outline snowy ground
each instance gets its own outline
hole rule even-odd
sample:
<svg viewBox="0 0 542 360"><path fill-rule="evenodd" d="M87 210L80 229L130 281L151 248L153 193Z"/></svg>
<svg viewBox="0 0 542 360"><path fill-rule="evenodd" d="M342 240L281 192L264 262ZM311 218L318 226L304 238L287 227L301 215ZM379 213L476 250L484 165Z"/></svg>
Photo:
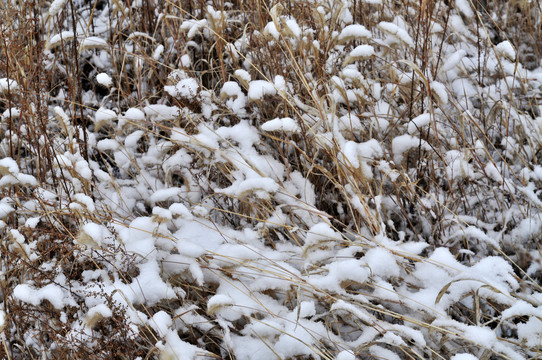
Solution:
<svg viewBox="0 0 542 360"><path fill-rule="evenodd" d="M23 5L11 0L2 3L0 78L0 157L1 305L0 318L3 358L182 359L535 359L542 351L542 255L539 244L542 231L542 129L541 8L533 2L468 1L310 0L287 2L199 2L36 0Z"/></svg>

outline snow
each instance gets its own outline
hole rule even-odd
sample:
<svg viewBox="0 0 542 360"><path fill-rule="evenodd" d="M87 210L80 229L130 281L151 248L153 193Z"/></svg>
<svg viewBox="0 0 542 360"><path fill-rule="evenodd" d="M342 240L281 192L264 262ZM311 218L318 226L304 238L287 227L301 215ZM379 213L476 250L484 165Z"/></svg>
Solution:
<svg viewBox="0 0 542 360"><path fill-rule="evenodd" d="M166 334L173 324L173 321L170 315L164 311L156 312L148 322L151 327L160 335L158 336L163 336Z"/></svg>
<svg viewBox="0 0 542 360"><path fill-rule="evenodd" d="M75 35L72 31L64 31L59 33L52 36L48 41L46 47L49 51L50 50L54 49L59 46L64 42L69 41L74 39Z"/></svg>
<svg viewBox="0 0 542 360"><path fill-rule="evenodd" d="M322 222L311 227L306 236L305 241L305 248L320 244L321 242L336 241L340 241L341 239L340 235L335 232L327 223Z"/></svg>
<svg viewBox="0 0 542 360"><path fill-rule="evenodd" d="M247 71L242 69L237 69L239 70L235 70L234 75L236 77L247 84L252 80L250 75Z"/></svg>
<svg viewBox="0 0 542 360"><path fill-rule="evenodd" d="M251 101L261 100L265 96L272 96L278 94L274 84L264 80L254 80L250 82L248 92L248 99Z"/></svg>
<svg viewBox="0 0 542 360"><path fill-rule="evenodd" d="M299 25L296 20L292 18L289 18L285 20L286 33L291 36L299 39L302 35L302 31Z"/></svg>
<svg viewBox="0 0 542 360"><path fill-rule="evenodd" d="M187 37L189 40L194 38L197 35L201 33L201 32L208 23L207 20L203 19L202 20L188 19L190 20L185 20L182 24L180 29L184 32L187 32Z"/></svg>
<svg viewBox="0 0 542 360"><path fill-rule="evenodd" d="M4 219L5 218L10 214L16 210L8 204L4 203L5 202L0 202L0 219Z"/></svg>
<svg viewBox="0 0 542 360"><path fill-rule="evenodd" d="M94 212L95 211L95 207L93 199L89 196L82 193L78 193L73 196L73 199L84 206L84 208L90 212Z"/></svg>
<svg viewBox="0 0 542 360"><path fill-rule="evenodd" d="M80 232L75 241L80 245L84 245L96 248L101 246L107 236L110 235L108 230L101 225L94 223L87 223L82 227Z"/></svg>
<svg viewBox="0 0 542 360"><path fill-rule="evenodd" d="M446 172L451 179L463 179L476 178L477 176L472 165L468 160L468 155L460 151L456 150L451 150L446 153L445 159L447 163Z"/></svg>
<svg viewBox="0 0 542 360"><path fill-rule="evenodd" d="M31 175L20 173L15 174L17 175L6 174L0 178L0 188L16 185L30 186L36 186L38 183L36 178ZM1 166L0 171L2 171Z"/></svg>
<svg viewBox="0 0 542 360"><path fill-rule="evenodd" d="M430 87L433 95L436 99L437 101L440 105L444 105L448 104L448 96L446 88L442 83L435 81L434 81L430 83Z"/></svg>
<svg viewBox="0 0 542 360"><path fill-rule="evenodd" d="M375 248L368 251L363 259L373 274L379 274L380 276L389 277L399 276L400 272L400 269L391 253L384 249L380 248Z"/></svg>
<svg viewBox="0 0 542 360"><path fill-rule="evenodd" d="M420 148L428 151L432 149L429 146L425 141L418 138L408 134L395 137L392 141L392 147L394 158L394 162L398 164L402 162L405 153L411 149L420 147Z"/></svg>
<svg viewBox="0 0 542 360"><path fill-rule="evenodd" d="M152 211L152 213L154 217L154 221L161 222L167 221L171 220L173 215L171 211L170 210L158 207L154 207Z"/></svg>
<svg viewBox="0 0 542 360"><path fill-rule="evenodd" d="M277 358L275 354L269 347L262 343L263 342L256 338L247 338L243 336L232 335L232 346L235 350L236 359L243 360L250 360L256 358L266 359L270 359ZM269 324L269 327L273 326L273 324Z"/></svg>
<svg viewBox="0 0 542 360"><path fill-rule="evenodd" d="M13 296L20 301L36 306L38 306L42 301L47 300L57 310L63 309L67 305L75 305L75 302L71 296L66 294L62 288L54 284L50 284L38 289L28 284L21 284L16 286L13 292Z"/></svg>
<svg viewBox="0 0 542 360"><path fill-rule="evenodd" d="M198 82L192 78L186 78L188 79L183 79L179 81L176 85L172 86L165 86L164 89L170 95L174 97L189 99L192 99L198 94L199 86Z"/></svg>
<svg viewBox="0 0 542 360"><path fill-rule="evenodd" d="M286 94L287 86L286 81L283 76L279 75L276 75L274 79L274 85L280 95L285 96Z"/></svg>
<svg viewBox="0 0 542 360"><path fill-rule="evenodd" d="M133 122L144 122L146 118L145 113L141 110L137 108L129 108L122 117L124 119Z"/></svg>
<svg viewBox="0 0 542 360"><path fill-rule="evenodd" d="M163 189L155 191L150 197L148 201L152 204L153 208L157 202L163 202L175 200L183 193L182 189L177 187L171 187Z"/></svg>
<svg viewBox="0 0 542 360"><path fill-rule="evenodd" d="M117 140L109 139L102 139L104 140L100 140L95 147L101 151L108 151L115 150L119 149L120 145Z"/></svg>
<svg viewBox="0 0 542 360"><path fill-rule="evenodd" d="M477 360L479 359L475 356L471 354L465 353L459 353L461 354L456 354L451 357L451 360Z"/></svg>
<svg viewBox="0 0 542 360"><path fill-rule="evenodd" d="M96 75L96 81L101 85L107 88L111 87L113 84L112 78L107 74L105 73L100 73Z"/></svg>
<svg viewBox="0 0 542 360"><path fill-rule="evenodd" d="M342 300L339 300L332 304L330 311L344 311L353 315L359 319L359 320L371 323L372 321L372 317L364 310L360 309L353 305Z"/></svg>
<svg viewBox="0 0 542 360"><path fill-rule="evenodd" d="M225 82L220 92L220 96L223 97L236 97L236 98L242 95L242 91L240 86L235 82L231 81L227 81L229 82Z"/></svg>
<svg viewBox="0 0 542 360"><path fill-rule="evenodd" d="M466 55L466 51L462 49L458 50L452 54L446 57L445 60L439 69L442 72L446 72L451 70L458 66L461 61Z"/></svg>
<svg viewBox="0 0 542 360"><path fill-rule="evenodd" d="M382 31L395 37L402 42L410 47L414 47L414 42L406 30L401 28L394 23L382 21L377 25Z"/></svg>
<svg viewBox="0 0 542 360"><path fill-rule="evenodd" d="M7 157L0 160L0 175L12 175L16 176L19 172L19 167L16 161L9 157Z"/></svg>
<svg viewBox="0 0 542 360"><path fill-rule="evenodd" d="M172 299L178 296L171 286L165 283L162 279L159 272L160 268L156 261L149 261L139 265L140 276L139 274L130 285L130 288L134 295L132 300L134 304L140 304L145 303L151 305L153 305L165 299Z"/></svg>
<svg viewBox="0 0 542 360"><path fill-rule="evenodd" d="M158 224L154 223L150 217L138 217L132 221L127 229L123 229L120 234L120 237L124 244L127 251L144 257L150 256L155 250L153 234Z"/></svg>
<svg viewBox="0 0 542 360"><path fill-rule="evenodd" d="M337 354L337 355L335 358L335 360L355 360L356 358L353 352L352 351L344 350Z"/></svg>
<svg viewBox="0 0 542 360"><path fill-rule="evenodd" d="M506 58L511 61L515 61L516 57L516 52L514 48L510 42L508 41L504 41L495 46L495 50L498 54Z"/></svg>
<svg viewBox="0 0 542 360"><path fill-rule="evenodd" d="M226 104L235 114L242 115L245 113L246 100L246 96L242 91L240 86L235 82L229 81L225 82L220 92L220 97L223 99L227 99Z"/></svg>
<svg viewBox="0 0 542 360"><path fill-rule="evenodd" d="M468 18L472 18L474 15L474 13L472 9L468 0L456 0L454 3L456 7L462 14Z"/></svg>
<svg viewBox="0 0 542 360"><path fill-rule="evenodd" d="M390 350L376 345L374 345L369 348L370 353L371 353L375 358L393 360L400 360L401 358L396 354Z"/></svg>
<svg viewBox="0 0 542 360"><path fill-rule="evenodd" d="M105 318L110 318L113 314L111 310L104 304L99 304L89 309L85 317L85 322L88 327L92 329L96 326L98 322Z"/></svg>
<svg viewBox="0 0 542 360"><path fill-rule="evenodd" d="M143 130L137 130L132 133L125 138L124 144L126 148L131 148L133 151L133 148L137 147L138 142L145 133ZM144 119L144 115L141 111L141 115L142 113ZM136 110L138 109L133 109Z"/></svg>
<svg viewBox="0 0 542 360"><path fill-rule="evenodd" d="M343 66L345 66L355 61L356 61L369 58L375 54L375 52L374 48L370 45L364 45L359 45L350 52L350 53L345 59L343 63Z"/></svg>
<svg viewBox="0 0 542 360"><path fill-rule="evenodd" d="M179 115L180 109L176 106L170 106L159 104L149 105L145 106L143 110L148 117L153 121L157 122L161 122L173 120Z"/></svg>
<svg viewBox="0 0 542 360"><path fill-rule="evenodd" d="M423 129L423 128L431 123L431 114L429 113L425 113L416 117L409 122L408 127L408 132L409 134L413 134Z"/></svg>
<svg viewBox="0 0 542 360"><path fill-rule="evenodd" d="M99 128L105 124L107 123L111 123L112 121L117 119L117 115L115 111L101 107L96 111L94 119L95 126Z"/></svg>
<svg viewBox="0 0 542 360"><path fill-rule="evenodd" d="M530 317L528 321L524 323L519 323L517 326L518 336L521 340L526 342L527 346L531 347L535 347L539 345L542 334L542 322L539 318L535 317Z"/></svg>
<svg viewBox="0 0 542 360"><path fill-rule="evenodd" d="M246 198L248 195L253 194L257 197L263 199L269 199L271 195L279 190L279 186L274 180L270 178L263 178L253 178L235 182L230 186L226 188L222 189L214 189L218 193L222 193L231 196L241 198Z"/></svg>
<svg viewBox="0 0 542 360"><path fill-rule="evenodd" d="M488 328L485 328L473 326L468 326L465 332L465 336L466 336L472 341L477 344L490 348L492 347L492 344L496 342L496 337L495 332Z"/></svg>
<svg viewBox="0 0 542 360"><path fill-rule="evenodd" d="M82 39L80 43L80 51L93 49L97 49L108 48L109 46L106 40L102 38L94 36L93 36Z"/></svg>
<svg viewBox="0 0 542 360"><path fill-rule="evenodd" d="M160 44L159 44L155 49L153 53L152 58L157 61L159 60L163 53L165 48L164 45Z"/></svg>
<svg viewBox="0 0 542 360"><path fill-rule="evenodd" d="M4 78L0 78L0 94L10 91L13 91L18 89L18 85L16 81L12 79Z"/></svg>
<svg viewBox="0 0 542 360"><path fill-rule="evenodd" d="M229 296L221 294L222 295L216 295L210 298L207 303L207 313L212 315L224 307L233 305L234 303L233 299Z"/></svg>
<svg viewBox="0 0 542 360"><path fill-rule="evenodd" d="M267 131L282 131L294 133L299 133L300 129L296 121L289 117L279 119L278 118L268 121L261 126L262 130Z"/></svg>
<svg viewBox="0 0 542 360"><path fill-rule="evenodd" d="M352 41L361 40L371 40L372 36L371 32L366 29L363 25L357 24L353 24L347 26L343 28L338 38L338 42L342 44Z"/></svg>
<svg viewBox="0 0 542 360"><path fill-rule="evenodd" d="M263 34L271 37L278 41L280 38L280 32L278 31L276 26L274 22L272 21L265 26L265 27L263 31Z"/></svg>
<svg viewBox="0 0 542 360"><path fill-rule="evenodd" d="M188 343L180 339L176 331L168 331L165 337L165 345L158 343L157 346L161 351L161 358L166 359L195 359L199 357L202 353L206 353L198 347L194 345Z"/></svg>
<svg viewBox="0 0 542 360"><path fill-rule="evenodd" d="M54 0L51 4L49 8L48 15L51 17L55 16L65 7L68 0Z"/></svg>
<svg viewBox="0 0 542 360"><path fill-rule="evenodd" d="M357 284L363 284L369 279L370 271L362 261L354 259L347 260L337 260L326 266L328 273L325 275L314 275L309 278L309 284L318 288L334 292L342 293L344 291L341 287L340 284L346 281L351 281ZM324 253L308 253L307 260L316 262L323 260Z"/></svg>
<svg viewBox="0 0 542 360"><path fill-rule="evenodd" d="M40 221L41 220L40 217L33 217L35 218L30 218L25 221L25 227L32 228L30 229L35 229ZM2 206L0 203L0 220L2 217Z"/></svg>
<svg viewBox="0 0 542 360"><path fill-rule="evenodd" d="M12 108L5 110L2 115L2 120L6 120L12 118L18 118L20 115L20 109L16 108Z"/></svg>
<svg viewBox="0 0 542 360"><path fill-rule="evenodd" d="M371 57L375 53L374 48L370 45L360 45L355 48L355 49L351 51L349 56L356 59L365 58Z"/></svg>
<svg viewBox="0 0 542 360"><path fill-rule="evenodd" d="M21 346L17 351L53 357L55 351L96 353L115 344L135 346L136 356L169 359L233 358L240 359L403 358L405 347L413 354L436 354L457 360L481 357L519 359L536 357L542 334L540 276L542 257L537 244L542 230L541 167L542 121L539 105L542 71L528 41L518 48L509 40L492 45L498 36L488 23L497 18L504 38L529 40L529 27L514 29L503 16L506 2L493 2L486 17L468 0L431 2L431 15L381 0L312 1L309 7L278 2L259 20L238 2L226 2L217 9L208 4L189 11L159 3L148 12L144 2L74 2L74 20L65 0L55 0L36 12L33 53L17 42L26 29L11 30L15 24L25 24L24 11L10 12L15 18L2 25L7 44L16 51L2 62L0 148L0 229L4 242L0 275L5 298L0 307L0 327L5 338ZM538 7L518 7L518 15L541 16ZM80 64L81 79L74 79L74 64ZM47 73L36 84L33 70Z"/></svg>
<svg viewBox="0 0 542 360"><path fill-rule="evenodd" d="M485 167L485 171L489 177L490 178L499 183L503 183L504 179L499 169L497 169L493 163L488 163Z"/></svg>
<svg viewBox="0 0 542 360"><path fill-rule="evenodd" d="M6 323L6 314L4 310L0 310L0 331L3 331L5 328L7 324Z"/></svg>
<svg viewBox="0 0 542 360"><path fill-rule="evenodd" d="M25 237L17 230L13 229L11 230L10 231L10 235L12 239L20 244L24 244L25 242Z"/></svg>
<svg viewBox="0 0 542 360"><path fill-rule="evenodd" d="M505 319L514 317L519 316L539 316L541 313L541 309L537 308L530 304L522 300L519 300L509 308L505 310L501 313L502 318Z"/></svg>

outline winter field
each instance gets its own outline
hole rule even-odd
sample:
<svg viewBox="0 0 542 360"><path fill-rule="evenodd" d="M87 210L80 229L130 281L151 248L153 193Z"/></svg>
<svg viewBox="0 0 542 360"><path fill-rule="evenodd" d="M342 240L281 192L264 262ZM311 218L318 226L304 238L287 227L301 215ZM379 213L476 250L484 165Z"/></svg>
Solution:
<svg viewBox="0 0 542 360"><path fill-rule="evenodd" d="M542 8L539 0L252 0L227 2L219 0L5 0L0 3L0 340L1 359L292 359L420 359L485 360L542 358Z"/></svg>

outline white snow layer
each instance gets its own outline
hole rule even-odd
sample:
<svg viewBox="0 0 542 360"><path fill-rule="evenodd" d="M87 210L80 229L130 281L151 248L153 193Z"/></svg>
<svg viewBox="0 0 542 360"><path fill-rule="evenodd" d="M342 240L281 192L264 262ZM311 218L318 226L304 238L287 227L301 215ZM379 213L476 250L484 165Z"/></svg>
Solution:
<svg viewBox="0 0 542 360"><path fill-rule="evenodd" d="M113 82L111 77L108 74L104 73L100 73L96 75L96 81L101 85L108 88L112 86Z"/></svg>
<svg viewBox="0 0 542 360"><path fill-rule="evenodd" d="M289 117L281 118L281 119L277 118L269 121L265 123L261 126L262 130L267 131L282 131L296 133L300 132L300 128L295 120Z"/></svg>

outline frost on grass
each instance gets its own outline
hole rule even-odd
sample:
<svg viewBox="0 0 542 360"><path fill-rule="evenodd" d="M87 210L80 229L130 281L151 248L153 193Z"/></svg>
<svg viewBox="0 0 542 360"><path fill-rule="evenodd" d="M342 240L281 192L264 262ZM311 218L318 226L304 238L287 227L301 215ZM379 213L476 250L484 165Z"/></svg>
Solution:
<svg viewBox="0 0 542 360"><path fill-rule="evenodd" d="M428 5L409 0L399 5L388 0L278 3L267 11L256 2L226 3L221 8L187 2L182 9L162 3L105 1L93 5L57 0L37 7L45 21L30 23L23 10L8 12L15 18L2 24L8 50L2 62L0 137L0 226L3 293L0 305L0 323L11 358L116 358L207 359L211 358L264 359L448 358L452 359L533 358L540 352L542 256L537 245L542 226L540 147L542 136L539 104L542 71L522 61L541 52L526 39L535 38L540 9L528 2L518 7L495 1L483 13L468 1L437 1ZM524 17L519 27L509 15L519 13Z"/></svg>

